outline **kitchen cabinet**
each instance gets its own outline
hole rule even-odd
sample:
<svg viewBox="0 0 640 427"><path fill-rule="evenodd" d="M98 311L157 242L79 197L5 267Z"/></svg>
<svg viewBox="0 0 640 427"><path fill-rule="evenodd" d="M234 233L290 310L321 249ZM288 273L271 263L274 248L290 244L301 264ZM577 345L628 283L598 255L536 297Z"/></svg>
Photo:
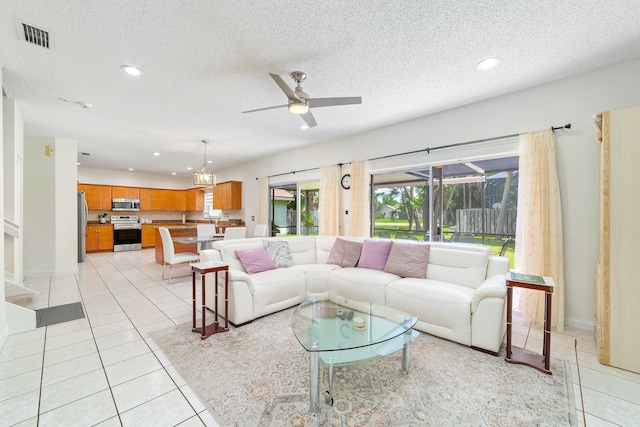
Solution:
<svg viewBox="0 0 640 427"><path fill-rule="evenodd" d="M142 224L142 248L150 248L155 246L155 230L160 225L154 224Z"/></svg>
<svg viewBox="0 0 640 427"><path fill-rule="evenodd" d="M143 188L139 188L140 202L140 211L149 211L153 210L153 189Z"/></svg>
<svg viewBox="0 0 640 427"><path fill-rule="evenodd" d="M242 182L238 181L227 181L216 185L213 189L213 209L232 210L238 210L242 208Z"/></svg>
<svg viewBox="0 0 640 427"><path fill-rule="evenodd" d="M197 188L187 190L186 198L186 210L191 210L204 211L204 190Z"/></svg>
<svg viewBox="0 0 640 427"><path fill-rule="evenodd" d="M86 252L109 251L113 251L114 246L113 233L113 225L88 225L86 228Z"/></svg>
<svg viewBox="0 0 640 427"><path fill-rule="evenodd" d="M89 210L111 210L112 194L110 186L106 186L89 184L85 184L85 197Z"/></svg>
<svg viewBox="0 0 640 427"><path fill-rule="evenodd" d="M112 186L112 198L118 198L139 199L140 197L140 189L136 187L126 187Z"/></svg>
<svg viewBox="0 0 640 427"><path fill-rule="evenodd" d="M182 190L180 191L175 191L175 210L179 211L183 211L187 210L187 190Z"/></svg>
<svg viewBox="0 0 640 427"><path fill-rule="evenodd" d="M168 210L172 211L177 210L176 207L176 190L165 190L164 210Z"/></svg>
<svg viewBox="0 0 640 427"><path fill-rule="evenodd" d="M167 190L155 189L153 191L153 209L154 211L165 210L165 204L166 194Z"/></svg>

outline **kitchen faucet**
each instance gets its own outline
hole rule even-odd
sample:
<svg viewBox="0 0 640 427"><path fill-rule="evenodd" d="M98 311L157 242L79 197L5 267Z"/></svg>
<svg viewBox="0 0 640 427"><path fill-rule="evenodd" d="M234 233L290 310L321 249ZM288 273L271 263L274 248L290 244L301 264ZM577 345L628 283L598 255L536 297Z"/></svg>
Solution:
<svg viewBox="0 0 640 427"><path fill-rule="evenodd" d="M210 225L211 221L211 217L209 213L204 213L203 216L203 218L208 218L208 222Z"/></svg>

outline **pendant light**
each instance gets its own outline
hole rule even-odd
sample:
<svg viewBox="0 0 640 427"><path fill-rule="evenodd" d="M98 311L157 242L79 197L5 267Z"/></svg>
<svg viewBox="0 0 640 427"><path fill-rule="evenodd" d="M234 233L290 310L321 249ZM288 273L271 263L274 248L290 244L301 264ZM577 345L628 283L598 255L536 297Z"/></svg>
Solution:
<svg viewBox="0 0 640 427"><path fill-rule="evenodd" d="M216 175L212 172L208 172L206 168L207 163L206 152L206 145L210 142L207 140L202 140L205 146L204 151L204 159L203 168L199 171L194 172L193 180L194 186L205 187L216 187Z"/></svg>

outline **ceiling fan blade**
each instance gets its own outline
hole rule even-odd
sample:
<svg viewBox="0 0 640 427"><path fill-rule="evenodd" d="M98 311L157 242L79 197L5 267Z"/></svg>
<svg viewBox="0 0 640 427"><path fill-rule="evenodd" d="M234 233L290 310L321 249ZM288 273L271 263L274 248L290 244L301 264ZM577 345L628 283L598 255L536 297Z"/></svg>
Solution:
<svg viewBox="0 0 640 427"><path fill-rule="evenodd" d="M279 75L275 74L269 73L272 78L290 100L295 100L293 101L301 102L300 98L295 94L293 90L289 87Z"/></svg>
<svg viewBox="0 0 640 427"><path fill-rule="evenodd" d="M288 105L277 105L279 106L275 106L262 108L251 110L241 112L244 113L249 113L267 110L274 109L282 108L284 107L288 107Z"/></svg>
<svg viewBox="0 0 640 427"><path fill-rule="evenodd" d="M310 128L314 127L317 125L317 121L316 123L315 119L310 110L306 113L299 116L306 122L309 127Z"/></svg>
<svg viewBox="0 0 640 427"><path fill-rule="evenodd" d="M334 98L312 98L308 100L308 104L310 108L314 108L332 106L344 105L361 104L362 102L361 97L336 97Z"/></svg>

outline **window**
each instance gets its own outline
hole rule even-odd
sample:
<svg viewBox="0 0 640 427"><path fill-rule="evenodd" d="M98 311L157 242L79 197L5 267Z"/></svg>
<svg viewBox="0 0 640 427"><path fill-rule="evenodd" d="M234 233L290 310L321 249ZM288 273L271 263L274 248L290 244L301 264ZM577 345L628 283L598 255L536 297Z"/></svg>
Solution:
<svg viewBox="0 0 640 427"><path fill-rule="evenodd" d="M275 186L270 187L271 200L270 203L270 216L272 227L272 231L271 235L275 236L298 235L318 235L318 212L319 190L319 181L315 180Z"/></svg>
<svg viewBox="0 0 640 427"><path fill-rule="evenodd" d="M515 239L517 200L518 156L512 156L434 165L373 175L372 236L437 241L452 241L483 244L492 247L494 253L499 253L508 238Z"/></svg>
<svg viewBox="0 0 640 427"><path fill-rule="evenodd" d="M204 191L204 207L203 214L209 215L211 219L212 218L221 218L221 210L213 209L213 188L206 188Z"/></svg>

